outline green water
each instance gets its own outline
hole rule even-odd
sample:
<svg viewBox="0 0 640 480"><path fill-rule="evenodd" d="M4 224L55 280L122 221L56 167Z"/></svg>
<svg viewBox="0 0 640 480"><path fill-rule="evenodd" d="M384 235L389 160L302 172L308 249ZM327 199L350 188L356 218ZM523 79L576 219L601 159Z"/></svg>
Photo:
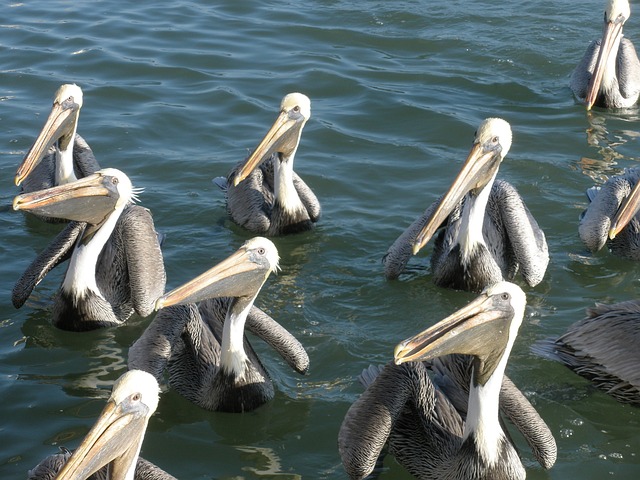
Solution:
<svg viewBox="0 0 640 480"><path fill-rule="evenodd" d="M389 361L396 343L457 309L474 296L435 287L430 278L427 251L412 260L410 270L396 283L383 280L381 258L390 244L450 183L468 152L476 126L487 116L501 116L512 124L514 143L498 174L516 186L546 234L552 258L544 282L532 289L521 283L528 296L527 315L507 370L553 430L559 449L557 464L548 472L542 471L520 441L529 479L634 479L640 474L638 410L618 404L563 367L535 357L529 348L536 340L561 333L594 303L626 300L637 297L640 266L605 253L587 254L577 235L578 216L586 204L585 189L637 161L638 111L588 114L572 97L567 78L590 41L600 34L604 2L539 1L363 2L334 1L284 2L68 2L42 1L4 4L0 24L1 225L0 280L0 478L24 478L28 469L62 445L75 448L101 409L115 379L125 371L127 350L149 321L135 318L122 328L79 334L53 329L47 309L62 275L54 270L20 311L11 307L10 292L16 279L59 228L29 220L9 207L18 190L12 183L16 168L44 122L55 90L62 83L75 82L85 90L79 129L103 166L123 169L137 186L146 188L140 202L152 210L157 228L166 234L164 253L170 289L224 258L251 235L228 221L222 196L210 179L224 174L256 144L274 120L280 100L287 92L302 91L312 99L312 111L296 159L296 170L315 191L323 206L323 216L313 232L277 239L282 271L267 282L256 302L299 338L309 352L311 367L307 377L297 376L264 344L253 342L278 387L274 401L252 413L239 415L205 412L170 390L164 392L143 444L143 456L181 479L344 479L336 444L338 428L347 409L361 391L355 376L368 365ZM382 479L409 478L406 472L389 458ZM634 14L624 27L627 37L640 42L640 21Z"/></svg>

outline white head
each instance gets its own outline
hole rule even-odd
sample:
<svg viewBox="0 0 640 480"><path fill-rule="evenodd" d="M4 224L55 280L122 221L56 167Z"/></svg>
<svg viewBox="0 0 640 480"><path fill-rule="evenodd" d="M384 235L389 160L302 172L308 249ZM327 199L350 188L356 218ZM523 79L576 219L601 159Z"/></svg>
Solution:
<svg viewBox="0 0 640 480"><path fill-rule="evenodd" d="M301 93L294 92L286 95L283 99L280 106L280 110L287 113L292 110L297 108L299 112L304 118L305 122L309 119L311 115L310 108L310 99L305 95Z"/></svg>
<svg viewBox="0 0 640 480"><path fill-rule="evenodd" d="M128 397L135 396L136 400L147 406L150 417L158 407L160 390L158 383L154 376L145 371L139 370L130 370L117 379L113 387L112 393L109 400L118 405L125 401Z"/></svg>
<svg viewBox="0 0 640 480"><path fill-rule="evenodd" d="M608 0L606 8L604 17L606 22L614 23L619 22L624 24L626 20L630 17L630 5L628 0Z"/></svg>
<svg viewBox="0 0 640 480"><path fill-rule="evenodd" d="M512 141L512 132L509 123L502 119L498 118L488 118L483 120L477 130L475 136L474 143L486 144L490 143L499 144L502 149L502 157L504 158L507 154L510 148Z"/></svg>
<svg viewBox="0 0 640 480"><path fill-rule="evenodd" d="M83 94L82 89L78 86L74 84L63 84L59 88L54 95L54 103L62 103L65 101L69 100L78 105L79 108L81 108L83 104Z"/></svg>

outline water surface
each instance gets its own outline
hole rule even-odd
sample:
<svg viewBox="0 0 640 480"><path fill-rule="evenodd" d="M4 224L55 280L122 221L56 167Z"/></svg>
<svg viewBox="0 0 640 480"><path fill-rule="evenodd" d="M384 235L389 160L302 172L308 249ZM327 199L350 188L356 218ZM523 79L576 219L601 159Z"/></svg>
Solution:
<svg viewBox="0 0 640 480"><path fill-rule="evenodd" d="M324 215L314 232L276 239L283 271L269 280L256 302L303 341L312 361L308 376L297 376L261 342L253 342L272 374L278 390L274 401L254 412L240 415L205 412L170 390L164 392L145 439L143 455L181 479L344 479L336 444L338 428L347 409L362 391L355 377L365 367L390 360L394 344L466 304L474 295L435 288L429 275L428 250L411 261L411 269L396 282L384 281L380 259L390 244L450 183L468 152L476 126L487 116L500 116L511 123L515 140L499 174L517 187L548 237L552 261L542 284L526 290L530 306L507 370L551 427L559 446L558 463L549 473L538 467L523 442L519 441L529 478L638 478L639 410L621 405L563 367L534 356L529 346L537 340L561 333L594 303L626 300L637 297L639 266L604 253L588 255L577 236L577 217L586 205L585 188L637 163L638 111L587 113L572 97L567 78L590 41L600 34L604 1L542 1L360 2L338 1L282 2L68 2L42 1L7 4L2 9L0 54L1 218L4 240L0 245L0 478L19 478L60 444L75 448L101 409L115 379L126 370L127 349L150 321L136 318L121 328L78 334L52 328L48 309L62 272L52 271L22 310L12 308L9 294L17 277L60 227L42 224L10 210L15 170L47 116L54 92L61 83L75 82L85 90L79 132L88 140L101 164L125 170L135 185L145 189L140 202L152 210L157 228L166 234L164 252L170 289L233 252L250 234L228 221L222 196L210 179L224 174L258 142L275 117L280 100L287 92L302 91L312 99L312 116L303 133L295 168L321 199ZM404 469L388 458L381 479L410 478ZM637 15L624 26L629 39L640 41Z"/></svg>

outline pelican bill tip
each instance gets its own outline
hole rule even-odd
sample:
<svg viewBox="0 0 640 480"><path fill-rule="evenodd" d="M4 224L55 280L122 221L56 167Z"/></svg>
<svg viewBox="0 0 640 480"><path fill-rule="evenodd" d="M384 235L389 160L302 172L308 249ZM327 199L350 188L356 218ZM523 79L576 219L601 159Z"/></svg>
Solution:
<svg viewBox="0 0 640 480"><path fill-rule="evenodd" d="M20 196L16 196L13 200L12 205L13 210L16 211L20 210Z"/></svg>
<svg viewBox="0 0 640 480"><path fill-rule="evenodd" d="M155 303L155 310L157 311L161 310L164 306L165 300L165 296L162 296L158 298Z"/></svg>

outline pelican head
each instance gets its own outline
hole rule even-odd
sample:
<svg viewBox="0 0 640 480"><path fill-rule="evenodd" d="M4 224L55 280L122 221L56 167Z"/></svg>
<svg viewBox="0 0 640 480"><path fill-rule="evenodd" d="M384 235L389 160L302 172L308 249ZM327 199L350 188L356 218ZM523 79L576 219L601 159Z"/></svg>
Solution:
<svg viewBox="0 0 640 480"><path fill-rule="evenodd" d="M612 220L609 232L609 238L613 240L628 224L634 217L640 208L640 181L633 188L627 197L622 202L616 214Z"/></svg>
<svg viewBox="0 0 640 480"><path fill-rule="evenodd" d="M133 187L131 181L124 173L117 169L107 168L98 171L91 175L73 182L42 190L19 195L14 198L13 205L13 210L22 210L45 216L69 220L86 222L92 225L100 225L110 213L117 209L122 209L125 205L134 200L139 190Z"/></svg>
<svg viewBox="0 0 640 480"><path fill-rule="evenodd" d="M610 83L615 79L616 71L616 59L620 42L623 36L622 32L624 23L630 17L630 6L628 0L608 0L604 15L604 20L603 33L601 41L600 48L594 69L587 89L587 93L585 97L586 110L590 110L594 104L601 89L606 89L610 87Z"/></svg>
<svg viewBox="0 0 640 480"><path fill-rule="evenodd" d="M447 192L442 198L431 216L416 238L413 247L413 253L416 254L431 238L438 228L460 201L469 193L476 197L487 185L492 184L501 162L508 152L512 141L512 135L509 123L499 118L487 118L480 125L476 133L471 150L460 172Z"/></svg>
<svg viewBox="0 0 640 480"><path fill-rule="evenodd" d="M263 139L246 161L234 179L235 187L248 176L263 161L275 153L280 153L283 160L289 159L294 155L299 143L301 133L304 126L311 115L310 106L310 99L302 93L290 93L283 98L280 107L280 112L276 120Z"/></svg>
<svg viewBox="0 0 640 480"><path fill-rule="evenodd" d="M88 477L104 466L110 463L110 479L115 480L133 479L133 474L149 419L158 406L160 389L154 376L141 370L131 370L120 377L115 383L110 397L98 420L57 476L57 480L68 480Z"/></svg>
<svg viewBox="0 0 640 480"><path fill-rule="evenodd" d="M57 142L60 150L65 150L73 138L76 132L79 114L83 103L83 94L81 88L74 84L65 84L58 89L54 97L52 108L43 128L23 160L17 171L15 178L15 185L20 185L39 163L53 144Z"/></svg>
<svg viewBox="0 0 640 480"><path fill-rule="evenodd" d="M424 331L402 342L396 346L394 354L396 365L410 361L426 360L449 354L468 354L478 358L479 367L474 372L476 385L484 385L491 376L506 353L510 352L523 319L526 302L526 295L517 285L507 282L500 282L489 287L476 299L461 309Z"/></svg>
<svg viewBox="0 0 640 480"><path fill-rule="evenodd" d="M173 305L195 303L207 299L217 297L255 297L271 272L275 272L278 268L279 257L275 245L268 239L261 237L256 237L247 241L233 254L218 264L194 279L160 297L156 302L156 310Z"/></svg>

